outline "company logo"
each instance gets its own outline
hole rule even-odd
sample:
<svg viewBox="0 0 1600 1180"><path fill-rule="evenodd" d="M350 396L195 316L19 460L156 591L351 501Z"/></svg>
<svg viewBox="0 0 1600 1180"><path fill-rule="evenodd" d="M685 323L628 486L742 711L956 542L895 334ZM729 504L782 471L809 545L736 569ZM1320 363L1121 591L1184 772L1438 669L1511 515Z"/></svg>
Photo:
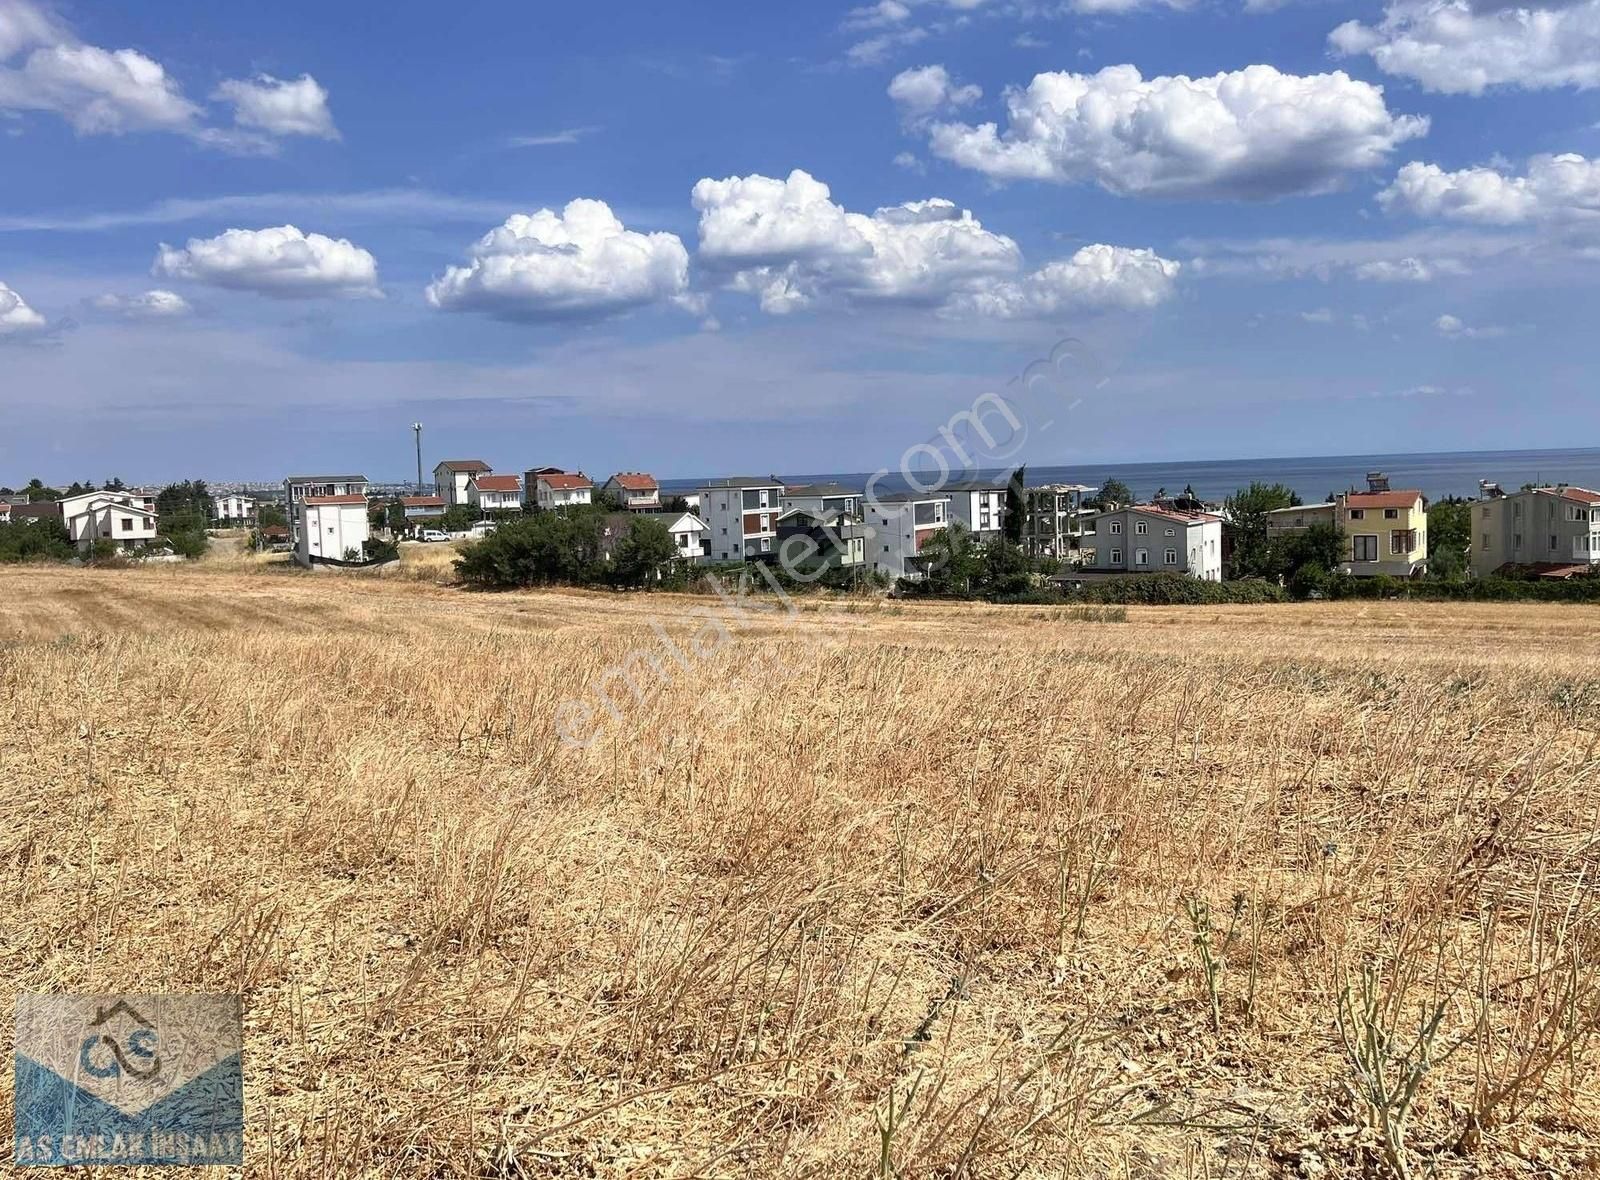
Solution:
<svg viewBox="0 0 1600 1180"><path fill-rule="evenodd" d="M20 996L17 1001L15 1162L20 1165L121 1164L241 1164L243 1124L240 1002L237 996L128 996Z"/></svg>

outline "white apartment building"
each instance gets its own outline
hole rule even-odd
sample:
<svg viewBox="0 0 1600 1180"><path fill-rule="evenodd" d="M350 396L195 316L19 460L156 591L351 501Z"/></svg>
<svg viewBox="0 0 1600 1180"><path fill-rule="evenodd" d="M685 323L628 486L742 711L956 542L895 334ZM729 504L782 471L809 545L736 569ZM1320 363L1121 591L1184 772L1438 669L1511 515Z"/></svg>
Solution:
<svg viewBox="0 0 1600 1180"><path fill-rule="evenodd" d="M1547 576L1562 576L1583 572L1600 562L1600 492L1562 485L1501 494L1497 485L1484 484L1484 497L1472 506L1471 568L1475 576L1488 576L1508 566Z"/></svg>
<svg viewBox="0 0 1600 1180"><path fill-rule="evenodd" d="M659 520L671 536L681 561L699 562L705 559L705 541L710 528L692 512L629 513L610 513L605 520L603 543L608 559L614 551L616 545L628 532L633 521L643 518Z"/></svg>
<svg viewBox="0 0 1600 1180"><path fill-rule="evenodd" d="M1001 535L1006 496L1006 484L1002 482L972 480L946 483L937 488L937 492L950 498L950 517L969 531L982 543Z"/></svg>
<svg viewBox="0 0 1600 1180"><path fill-rule="evenodd" d="M434 468L435 493L444 499L447 508L469 505L469 486L475 476L492 473L492 468L480 459L443 460Z"/></svg>
<svg viewBox="0 0 1600 1180"><path fill-rule="evenodd" d="M776 476L758 477L743 476L711 481L699 490L699 517L708 527L706 556L713 561L759 560L771 555L775 548L778 518L783 509L782 502L785 486Z"/></svg>
<svg viewBox="0 0 1600 1180"><path fill-rule="evenodd" d="M244 523L252 519L255 508L255 500L251 497L235 493L213 495L212 500L212 517L220 524L226 525Z"/></svg>
<svg viewBox="0 0 1600 1180"><path fill-rule="evenodd" d="M1085 517L1079 541L1079 568L1086 573L1109 575L1149 573L1179 573L1209 581L1222 581L1222 518L1209 513L1187 513L1151 504L1139 504L1102 511Z"/></svg>
<svg viewBox="0 0 1600 1180"><path fill-rule="evenodd" d="M367 482L365 475L291 475L284 480L286 516L298 541L300 505L307 497L348 496L366 496Z"/></svg>
<svg viewBox="0 0 1600 1180"><path fill-rule="evenodd" d="M864 498L863 510L868 532L865 542L866 565L895 579L920 576L922 571L917 560L929 538L948 527L951 519L949 497L942 493L903 492L899 493L876 493Z"/></svg>
<svg viewBox="0 0 1600 1180"><path fill-rule="evenodd" d="M305 496L299 501L296 527L295 561L309 568L315 560L345 561L353 550L356 555L355 561L364 558L364 547L369 537L368 505L364 495Z"/></svg>
<svg viewBox="0 0 1600 1180"><path fill-rule="evenodd" d="M528 472L525 478L525 486L529 491L537 508L544 511L558 510L592 503L594 487L592 480L582 473L559 472L546 469L536 469Z"/></svg>

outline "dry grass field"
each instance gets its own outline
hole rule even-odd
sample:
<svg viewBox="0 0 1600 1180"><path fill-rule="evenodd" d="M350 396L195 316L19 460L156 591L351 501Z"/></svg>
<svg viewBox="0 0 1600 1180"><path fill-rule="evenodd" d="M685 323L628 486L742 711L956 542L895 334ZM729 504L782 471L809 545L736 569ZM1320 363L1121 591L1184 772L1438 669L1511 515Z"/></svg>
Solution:
<svg viewBox="0 0 1600 1180"><path fill-rule="evenodd" d="M0 968L12 991L241 991L246 1011L247 1174L277 1178L353 1176L1163 1176L1550 1175L1600 1169L1600 836L1600 611L1588 607L1386 604L1128 610L1125 622L1084 620L1061 610L878 603L760 614L710 598L576 593L473 594L419 580L292 574L238 562L186 570L0 569ZM10 1136L9 1082L0 1083L0 1133ZM556 712L563 716L588 745L561 742ZM629 659L639 700L614 668Z"/></svg>

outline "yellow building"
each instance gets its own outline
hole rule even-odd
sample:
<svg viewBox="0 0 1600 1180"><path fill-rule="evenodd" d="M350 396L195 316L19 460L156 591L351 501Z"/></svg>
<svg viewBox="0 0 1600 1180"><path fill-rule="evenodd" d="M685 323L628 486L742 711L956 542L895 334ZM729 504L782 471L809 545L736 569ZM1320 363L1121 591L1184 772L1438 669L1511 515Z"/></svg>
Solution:
<svg viewBox="0 0 1600 1180"><path fill-rule="evenodd" d="M1340 493L1330 502L1277 510L1268 513L1268 536L1299 533L1316 524L1336 524L1344 534L1344 560L1339 567L1342 572L1355 576L1421 577L1426 571L1428 550L1426 504L1419 490L1389 490L1387 477L1375 472L1369 476L1369 491Z"/></svg>

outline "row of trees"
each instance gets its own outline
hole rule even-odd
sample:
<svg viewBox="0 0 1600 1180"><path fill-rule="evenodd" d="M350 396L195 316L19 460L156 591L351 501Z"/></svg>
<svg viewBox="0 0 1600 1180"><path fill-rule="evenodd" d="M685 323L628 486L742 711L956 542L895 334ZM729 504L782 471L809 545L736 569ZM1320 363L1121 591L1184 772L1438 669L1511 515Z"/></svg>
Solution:
<svg viewBox="0 0 1600 1180"><path fill-rule="evenodd" d="M454 565L465 583L487 588L551 585L607 585L621 587L684 584L690 576L689 564L682 560L671 534L660 520L648 517L633 517L620 537L606 537L606 511L582 508L568 512L538 512L499 523L493 533L465 547Z"/></svg>

